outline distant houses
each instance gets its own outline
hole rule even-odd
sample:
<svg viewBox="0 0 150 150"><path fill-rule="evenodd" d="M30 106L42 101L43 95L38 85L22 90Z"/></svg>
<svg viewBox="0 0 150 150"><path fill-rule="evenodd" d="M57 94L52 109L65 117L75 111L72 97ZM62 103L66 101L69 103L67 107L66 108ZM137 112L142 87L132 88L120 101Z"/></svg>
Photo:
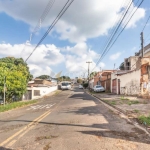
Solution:
<svg viewBox="0 0 150 150"><path fill-rule="evenodd" d="M144 48L144 57L142 57L142 53L141 49L138 53L135 53L135 56L130 56L129 58L125 58L123 63L122 64L122 69L120 70L105 70L98 72L95 76L90 79L90 88L92 88L96 85L101 85L108 91L112 93L117 94L134 95L141 96L149 98L150 96L150 44L149 44L145 47Z"/></svg>
<svg viewBox="0 0 150 150"><path fill-rule="evenodd" d="M25 100L36 99L48 94L58 89L57 82L57 80L51 80L39 79L37 78L32 81L28 82L27 88L27 92L23 95L23 100Z"/></svg>

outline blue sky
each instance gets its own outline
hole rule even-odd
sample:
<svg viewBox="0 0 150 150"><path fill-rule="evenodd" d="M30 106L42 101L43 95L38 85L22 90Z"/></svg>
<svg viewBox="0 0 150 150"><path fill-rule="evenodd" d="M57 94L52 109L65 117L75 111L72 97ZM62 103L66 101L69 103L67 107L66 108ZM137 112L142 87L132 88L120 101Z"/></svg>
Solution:
<svg viewBox="0 0 150 150"><path fill-rule="evenodd" d="M121 10L127 6L131 0L115 0L115 4L113 0L75 0L53 29L36 50L27 62L31 72L35 77L42 74L50 74L53 72L63 71L63 75L79 76L87 72L87 66L86 61L92 61L91 69L94 67L101 54L105 40L107 40L114 25L115 20L119 18ZM47 15L44 21L40 24L41 26L39 30L35 34L34 38L29 42L30 37L33 30L38 23L39 26L39 19L47 4L51 0L39 0L38 2L35 0L30 1L30 0L23 1L17 0L0 0L0 58L10 56L27 58L41 38L47 29L67 0L62 0L61 3L57 0L55 0L54 5ZM144 1L131 20L128 25L112 48L110 50L95 69L97 72L100 68L105 69L113 69L115 63L115 68L118 68L121 62L123 62L125 57L133 56L135 52L140 49L140 34L150 14L150 2L147 0ZM149 30L150 20L144 30L145 44L150 43L150 34ZM134 0L131 10L136 9L137 6L135 5L138 0Z"/></svg>

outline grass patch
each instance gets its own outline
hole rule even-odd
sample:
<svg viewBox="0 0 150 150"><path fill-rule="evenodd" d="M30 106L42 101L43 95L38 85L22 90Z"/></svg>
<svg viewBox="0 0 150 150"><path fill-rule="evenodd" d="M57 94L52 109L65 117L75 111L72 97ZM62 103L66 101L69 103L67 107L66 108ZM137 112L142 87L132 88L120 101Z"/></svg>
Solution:
<svg viewBox="0 0 150 150"><path fill-rule="evenodd" d="M58 91L58 89L55 93L55 95L57 95L62 91Z"/></svg>
<svg viewBox="0 0 150 150"><path fill-rule="evenodd" d="M131 100L123 96L119 99L124 100Z"/></svg>
<svg viewBox="0 0 150 150"><path fill-rule="evenodd" d="M139 117L138 118L138 119L142 124L150 126L150 115L147 117L143 115Z"/></svg>
<svg viewBox="0 0 150 150"><path fill-rule="evenodd" d="M129 101L128 104L129 105L135 104L139 104L139 101Z"/></svg>
<svg viewBox="0 0 150 150"><path fill-rule="evenodd" d="M136 109L132 112L139 113L139 110Z"/></svg>
<svg viewBox="0 0 150 150"><path fill-rule="evenodd" d="M31 100L29 101L23 101L15 102L7 104L4 106L5 105L0 105L0 112L2 112L10 110L21 107L31 104L33 104L39 101L35 100Z"/></svg>
<svg viewBox="0 0 150 150"><path fill-rule="evenodd" d="M103 101L111 105L116 105L116 101L112 101L104 100Z"/></svg>

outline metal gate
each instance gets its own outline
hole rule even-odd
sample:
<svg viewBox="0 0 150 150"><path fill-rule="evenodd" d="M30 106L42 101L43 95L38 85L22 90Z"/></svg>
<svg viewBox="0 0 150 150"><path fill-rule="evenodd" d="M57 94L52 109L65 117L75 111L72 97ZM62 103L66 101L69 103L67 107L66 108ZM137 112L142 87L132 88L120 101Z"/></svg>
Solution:
<svg viewBox="0 0 150 150"><path fill-rule="evenodd" d="M117 79L113 79L112 82L112 93L117 94Z"/></svg>

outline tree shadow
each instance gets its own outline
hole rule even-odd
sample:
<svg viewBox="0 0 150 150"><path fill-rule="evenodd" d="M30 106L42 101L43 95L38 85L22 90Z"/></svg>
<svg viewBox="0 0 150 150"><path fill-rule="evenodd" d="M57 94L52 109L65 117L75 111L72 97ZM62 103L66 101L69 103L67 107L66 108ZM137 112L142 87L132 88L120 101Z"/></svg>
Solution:
<svg viewBox="0 0 150 150"><path fill-rule="evenodd" d="M97 124L88 125L78 124L65 123L45 122L40 121L39 124L50 125L60 126L73 127L83 127L84 129L83 131L76 131L81 133L84 134L92 135L98 137L106 137L116 139L120 139L130 141L134 141L134 142L150 144L150 137L143 131L136 128L132 128L132 132L130 132L123 130L118 130L118 128L114 127L114 128L109 126L112 126L109 123ZM11 120L9 121L0 121L1 122L15 122L13 121L20 122L31 122L33 121L23 120ZM1 147L0 147L1 149L0 150L10 150L12 149L8 149ZM85 127L86 129L87 127L87 131L85 131ZM97 130L94 130L95 129Z"/></svg>
<svg viewBox="0 0 150 150"><path fill-rule="evenodd" d="M150 144L150 139L148 135L144 134L144 132L140 134L140 137L139 134L140 133L134 132L117 131L113 130L109 131L94 131L90 130L92 131L77 131L83 134L86 134L95 136L99 138L103 137L117 139L121 139L123 140L136 142L141 143Z"/></svg>
<svg viewBox="0 0 150 150"><path fill-rule="evenodd" d="M13 150L13 149L2 147L0 147L0 150Z"/></svg>

